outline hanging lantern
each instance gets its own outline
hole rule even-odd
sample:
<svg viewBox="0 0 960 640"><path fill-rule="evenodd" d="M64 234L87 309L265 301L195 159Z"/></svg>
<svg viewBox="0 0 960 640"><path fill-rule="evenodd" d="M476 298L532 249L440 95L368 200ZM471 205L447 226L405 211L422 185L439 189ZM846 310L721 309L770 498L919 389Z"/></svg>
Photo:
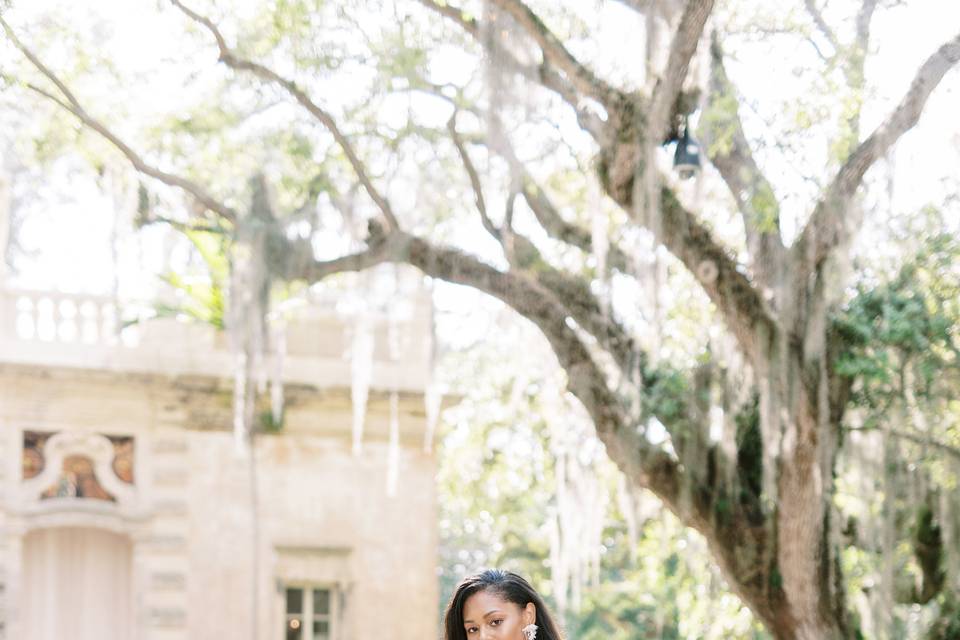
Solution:
<svg viewBox="0 0 960 640"><path fill-rule="evenodd" d="M680 178L685 180L694 177L699 171L701 166L700 151L699 143L689 135L689 125L685 120L683 128L683 133L678 140L674 156L673 165Z"/></svg>

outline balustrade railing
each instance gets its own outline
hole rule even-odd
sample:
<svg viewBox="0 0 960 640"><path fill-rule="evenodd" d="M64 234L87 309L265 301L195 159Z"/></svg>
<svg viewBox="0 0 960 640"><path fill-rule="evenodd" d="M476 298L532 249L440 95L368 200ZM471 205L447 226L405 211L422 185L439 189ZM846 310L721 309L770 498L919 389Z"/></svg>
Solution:
<svg viewBox="0 0 960 640"><path fill-rule="evenodd" d="M120 328L118 320L118 310L112 299L108 297L43 291L5 290L2 303L6 311L2 329L4 337L22 340L35 340L43 342L77 343L92 345L114 345L120 343Z"/></svg>
<svg viewBox="0 0 960 640"><path fill-rule="evenodd" d="M9 362L211 375L229 375L235 363L228 337L203 324L152 318L149 305L125 306L122 310L110 296L5 288L0 287L0 360ZM285 331L284 380L324 385L340 384L349 377L351 363L348 356L356 318L340 308L342 300L328 293L310 297L300 305L290 307ZM397 341L403 353L389 355L387 321L389 313L381 312L371 318L376 342L373 386L390 386L398 379L400 387L416 389L426 382L428 362L424 346L431 338L428 302L420 313L412 312L417 293L402 302L411 307ZM125 324L124 317L140 315L145 321Z"/></svg>

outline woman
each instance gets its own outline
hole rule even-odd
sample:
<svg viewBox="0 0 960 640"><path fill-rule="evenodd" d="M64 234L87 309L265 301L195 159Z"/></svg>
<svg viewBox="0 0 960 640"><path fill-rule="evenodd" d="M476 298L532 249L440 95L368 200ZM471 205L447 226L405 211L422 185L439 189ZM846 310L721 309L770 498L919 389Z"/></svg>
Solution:
<svg viewBox="0 0 960 640"><path fill-rule="evenodd" d="M445 640L563 640L558 629L541 598L526 580L513 572L491 569L464 579L456 589L446 609L444 625L445 629Z"/></svg>

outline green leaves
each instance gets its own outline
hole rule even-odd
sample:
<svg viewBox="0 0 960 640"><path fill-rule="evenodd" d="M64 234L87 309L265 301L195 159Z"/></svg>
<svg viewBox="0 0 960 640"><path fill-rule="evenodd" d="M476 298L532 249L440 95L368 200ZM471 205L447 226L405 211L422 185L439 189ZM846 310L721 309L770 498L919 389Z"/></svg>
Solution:
<svg viewBox="0 0 960 640"><path fill-rule="evenodd" d="M959 367L957 325L960 320L956 306L960 283L956 268L960 263L960 244L947 234L933 237L901 270L900 274L892 281L869 289L861 285L858 294L841 313L834 316L832 329L842 346L834 364L836 373L859 380L858 392L854 399L867 406L879 406L882 402L881 395L893 392L891 385L900 380L905 366L910 365L917 380L919 393L926 393L939 370Z"/></svg>
<svg viewBox="0 0 960 640"><path fill-rule="evenodd" d="M767 183L761 183L756 189L751 199L751 204L755 218L754 223L757 229L762 233L772 233L776 232L778 228L777 224L779 215L779 207L776 197L771 188Z"/></svg>
<svg viewBox="0 0 960 640"><path fill-rule="evenodd" d="M687 377L681 372L664 367L656 369L651 369L644 372L644 408L647 415L657 416L661 421L666 423L681 420L686 412L686 406L689 395Z"/></svg>
<svg viewBox="0 0 960 640"><path fill-rule="evenodd" d="M736 133L736 117L739 103L736 96L730 93L725 94L714 97L701 116L701 127L708 131L710 142L707 152L710 157L729 154L733 147L733 140Z"/></svg>
<svg viewBox="0 0 960 640"><path fill-rule="evenodd" d="M210 325L219 330L225 329L225 307L226 290L229 282L227 253L224 245L225 240L222 235L200 231L186 231L185 235L191 242L201 257L208 270L208 278L200 279L192 278L173 272L167 273L160 277L177 292L179 301L177 305L158 305L156 308L158 316L184 316L198 322Z"/></svg>

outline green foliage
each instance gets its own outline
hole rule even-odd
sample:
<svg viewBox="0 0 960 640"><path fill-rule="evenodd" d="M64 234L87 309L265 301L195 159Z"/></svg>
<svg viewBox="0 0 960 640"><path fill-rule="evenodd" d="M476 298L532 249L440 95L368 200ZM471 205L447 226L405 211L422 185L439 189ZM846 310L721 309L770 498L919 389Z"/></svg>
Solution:
<svg viewBox="0 0 960 640"><path fill-rule="evenodd" d="M390 84L397 88L403 88L411 82L427 76L428 53L423 47L415 46L405 40L404 28L401 24L401 28L379 44L377 60L380 74L388 80Z"/></svg>
<svg viewBox="0 0 960 640"><path fill-rule="evenodd" d="M267 408L258 411L258 420L261 433L272 434L282 433L284 424L284 414L280 415L279 419L275 419L272 409Z"/></svg>
<svg viewBox="0 0 960 640"><path fill-rule="evenodd" d="M664 366L644 371L644 392L643 404L646 416L656 416L663 422L672 422L682 420L687 411L687 403L689 399L689 387L687 377L681 372Z"/></svg>
<svg viewBox="0 0 960 640"><path fill-rule="evenodd" d="M187 231L183 234L190 240L205 264L208 272L206 277L197 279L187 277L178 273L172 272L163 275L162 279L175 290L178 296L178 305L159 305L155 308L159 317L185 317L221 330L225 329L225 301L229 280L229 265L222 235L204 231Z"/></svg>
<svg viewBox="0 0 960 640"><path fill-rule="evenodd" d="M751 199L751 205L754 217L754 223L759 232L766 233L774 233L778 229L779 211L779 206L776 197L768 184L762 183L755 191Z"/></svg>
<svg viewBox="0 0 960 640"><path fill-rule="evenodd" d="M916 375L916 391L923 397L932 393L936 378L943 370L957 367L960 350L957 332L958 309L957 301L960 296L960 279L955 268L960 262L960 242L948 235L939 235L930 239L924 248L903 266L898 276L891 281L874 287L860 286L857 295L843 311L834 316L832 327L842 346L834 362L836 373L859 380L854 397L856 404L874 409L886 406L901 384L905 365L909 363Z"/></svg>
<svg viewBox="0 0 960 640"><path fill-rule="evenodd" d="M954 402L960 385L960 362L958 346L960 319L960 241L943 232L944 223L941 212L928 208L905 219L892 235L900 253L893 274L862 279L848 305L833 317L832 330L839 346L834 363L837 372L853 379L852 403L845 419L847 429L859 431L854 445L848 444L838 481L837 503L850 524L844 532L852 544L841 552L849 599L875 607L893 608L880 619L888 619L894 637L915 637L943 604L955 598L944 573L951 550L946 547L941 527L951 507L941 507L941 497L954 491L955 463L943 449L960 443L960 407ZM885 593L879 584L925 606L897 606L883 599ZM886 562L893 564L895 585L883 585ZM877 264L891 272L892 265ZM870 481L863 474L879 476Z"/></svg>
<svg viewBox="0 0 960 640"><path fill-rule="evenodd" d="M260 60L279 55L289 55L301 69L321 73L339 68L350 56L351 44L335 38L328 38L323 47L317 47L316 34L326 24L333 24L338 9L325 0L278 0L274 2L261 4L255 17L244 24L244 31L238 39L238 46L243 55Z"/></svg>
<svg viewBox="0 0 960 640"><path fill-rule="evenodd" d="M549 456L545 425L542 420L531 420L527 411L536 407L539 388L532 384L521 389L518 404L514 411L503 407L513 384L524 384L514 376L508 376L498 385L487 387L476 383L474 390L456 410L447 412L447 419L457 421L444 438L439 451L438 498L441 509L440 521L441 551L440 565L441 589L445 600L458 580L466 573L487 566L498 566L520 572L543 586L544 560L549 554L549 545L542 525L548 520L554 482L553 466L546 461Z"/></svg>
<svg viewBox="0 0 960 640"><path fill-rule="evenodd" d="M832 138L829 149L829 157L834 164L839 165L845 161L853 151L859 142L859 132L853 128L852 123L858 120L858 116L862 107L862 97L859 92L854 91L844 97L841 103L837 135Z"/></svg>
<svg viewBox="0 0 960 640"><path fill-rule="evenodd" d="M710 157L727 155L732 151L734 137L736 133L736 120L739 104L735 95L726 93L714 98L704 111L700 120L700 127L706 131L710 141L707 152Z"/></svg>

